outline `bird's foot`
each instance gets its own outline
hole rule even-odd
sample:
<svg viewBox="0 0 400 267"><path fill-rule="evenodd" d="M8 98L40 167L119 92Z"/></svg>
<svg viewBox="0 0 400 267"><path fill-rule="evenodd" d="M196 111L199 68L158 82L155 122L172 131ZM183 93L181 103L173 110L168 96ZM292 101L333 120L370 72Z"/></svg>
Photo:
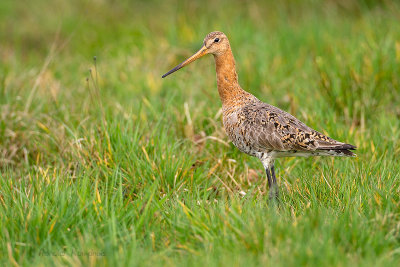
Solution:
<svg viewBox="0 0 400 267"><path fill-rule="evenodd" d="M274 201L279 201L279 191L277 186L275 185L271 187L270 186L269 193L269 200Z"/></svg>

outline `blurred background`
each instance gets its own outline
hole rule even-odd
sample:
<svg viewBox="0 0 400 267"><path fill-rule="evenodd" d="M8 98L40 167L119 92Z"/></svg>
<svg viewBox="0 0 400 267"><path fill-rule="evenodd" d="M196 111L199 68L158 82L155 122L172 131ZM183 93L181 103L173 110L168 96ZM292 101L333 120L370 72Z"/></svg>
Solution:
<svg viewBox="0 0 400 267"><path fill-rule="evenodd" d="M0 144L1 166L33 162L51 163L62 159L63 153L55 156L53 152L68 151L67 144L62 145L86 118L91 119L95 108L101 102L109 114L121 113L131 117L137 123L153 123L167 105L173 106L171 115L178 136L185 137L185 118L179 118L185 101L190 106L195 126L207 135L216 130L206 126L203 117L214 117L221 106L216 89L214 63L212 57L205 58L164 80L161 75L197 50L206 34L215 30L224 31L230 38L242 87L266 102L288 110L318 129L325 129L330 133L341 130L331 129L329 121L364 131L382 117L397 120L399 115L399 69L400 47L399 6L396 1L317 0L297 1L110 1L103 0L83 1L15 1L3 0L0 4L0 105L1 109ZM100 91L93 103L86 80L90 75L89 70L94 68L93 56L97 57L97 77Z"/></svg>
<svg viewBox="0 0 400 267"><path fill-rule="evenodd" d="M349 0L257 1L231 0L198 1L58 0L0 0L0 229L0 263L20 264L93 266L99 263L114 265L170 265L180 263L185 266L253 265L297 266L301 263L310 266L398 265L400 186L400 5L398 1ZM221 30L230 38L241 86L263 101L288 111L310 126L336 139L356 145L358 157L350 159L317 158L313 159L281 159L276 166L282 198L278 209L270 205L264 172L259 161L240 152L229 142L221 123L221 103L217 92L213 56L208 56L161 80L162 75L199 49L207 33ZM75 256L70 251L98 253L106 257ZM45 255L62 251L65 256L49 257Z"/></svg>

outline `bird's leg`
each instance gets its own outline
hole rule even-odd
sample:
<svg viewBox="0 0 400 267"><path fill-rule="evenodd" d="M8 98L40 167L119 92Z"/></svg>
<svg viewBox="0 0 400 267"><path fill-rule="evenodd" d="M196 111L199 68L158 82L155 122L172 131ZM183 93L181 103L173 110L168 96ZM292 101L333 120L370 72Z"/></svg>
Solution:
<svg viewBox="0 0 400 267"><path fill-rule="evenodd" d="M269 198L272 199L278 199L278 188L275 174L274 163L274 159L263 154L259 157L266 171L267 178L269 189Z"/></svg>
<svg viewBox="0 0 400 267"><path fill-rule="evenodd" d="M270 167L267 167L266 170L267 177L268 183L268 187L271 188L273 183L271 172L271 171Z"/></svg>
<svg viewBox="0 0 400 267"><path fill-rule="evenodd" d="M269 189L269 199L278 199L278 189L276 181L275 170L274 172L274 167L273 165L271 166L266 167L266 171L268 183Z"/></svg>
<svg viewBox="0 0 400 267"><path fill-rule="evenodd" d="M272 180L270 184L269 182L270 193L269 191L269 197L272 198L278 199L279 197L279 192L277 183L276 178L274 165L273 164L270 168L270 173L271 173L269 178L268 179L268 181ZM266 175L268 176L268 174Z"/></svg>

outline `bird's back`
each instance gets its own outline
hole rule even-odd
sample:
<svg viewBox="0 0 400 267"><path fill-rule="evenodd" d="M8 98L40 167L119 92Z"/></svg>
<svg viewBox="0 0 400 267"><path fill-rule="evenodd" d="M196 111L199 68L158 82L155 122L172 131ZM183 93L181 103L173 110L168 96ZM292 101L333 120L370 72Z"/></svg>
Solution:
<svg viewBox="0 0 400 267"><path fill-rule="evenodd" d="M293 156L315 156L319 155L340 156L356 156L351 150L355 149L355 146L337 141L318 132L309 127L292 115L273 106L262 102L252 95L249 94L242 98L240 104L224 108L223 118L224 126L228 135L232 141L241 151L256 157L264 156L263 153L268 153L275 158Z"/></svg>

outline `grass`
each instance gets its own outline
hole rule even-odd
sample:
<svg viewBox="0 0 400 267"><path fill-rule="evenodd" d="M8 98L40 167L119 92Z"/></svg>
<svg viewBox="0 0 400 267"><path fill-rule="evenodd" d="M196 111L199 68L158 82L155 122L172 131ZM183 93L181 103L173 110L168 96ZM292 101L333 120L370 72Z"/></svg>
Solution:
<svg viewBox="0 0 400 267"><path fill-rule="evenodd" d="M18 2L8 0L0 2L0 265L27 266L63 265L82 266L106 265L153 266L163 265L218 266L240 265L295 266L398 266L400 259L400 75L400 6L394 1L271 1L263 4L239 1L185 2L150 1L146 3L126 1L38 1ZM357 158L282 159L276 164L281 193L281 204L269 204L264 172L258 160L241 153L230 143L222 127L213 58L209 56L165 79L161 75L198 49L204 36L212 30L223 30L230 38L242 87L267 102L290 112L311 126L337 139L357 145Z"/></svg>

